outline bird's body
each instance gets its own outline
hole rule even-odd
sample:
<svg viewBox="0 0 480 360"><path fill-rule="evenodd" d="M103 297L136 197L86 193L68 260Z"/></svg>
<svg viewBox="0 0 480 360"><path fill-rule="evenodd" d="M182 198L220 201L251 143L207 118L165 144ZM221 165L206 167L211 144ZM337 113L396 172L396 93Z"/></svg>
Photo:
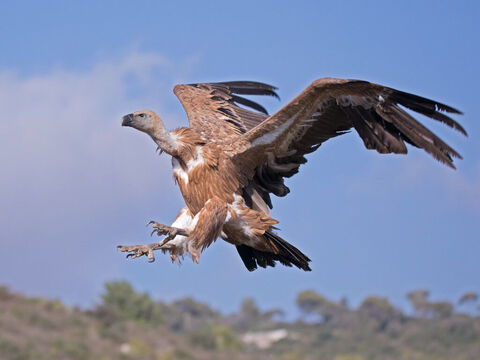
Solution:
<svg viewBox="0 0 480 360"><path fill-rule="evenodd" d="M170 252L173 261L188 252L197 263L201 252L219 237L235 245L246 267L251 271L258 267L274 266L276 261L288 266L294 265L304 270L310 270L308 257L273 232L278 221L270 217L269 210L272 206L270 195L285 196L289 191L283 180L297 173L300 165L306 162L305 155L316 150L324 141L344 133L352 127L356 129L368 149L374 149L381 153L407 153L405 142L424 149L446 165L453 167L452 157L461 156L397 105L402 105L446 124L466 134L460 125L440 111L459 113L457 110L437 102L364 81L333 79L316 80L305 91L275 114L269 117L261 106L236 94L277 96L272 86L253 82L237 82L179 85L173 89L185 108L191 125L168 133L157 114L146 110L125 115L122 125L131 126L149 134L161 150L172 156L173 175L186 203L171 226L167 226L153 222L154 231L168 237L160 243L145 245L120 247L122 251L128 251L132 257L146 255L153 260L153 250L159 249ZM237 104L250 107L257 111L247 110Z"/></svg>
<svg viewBox="0 0 480 360"><path fill-rule="evenodd" d="M173 132L177 138L177 141L186 149L177 156L172 158L172 167L175 180L179 187L187 205L191 212L195 214L201 210L206 201L215 197L229 203L233 201L233 193L237 190L239 186L235 172L235 167L231 165L231 161L222 151L222 147L215 143L208 143L202 142L200 137L196 134L194 130L187 128L182 128ZM224 175L230 175L232 179L226 179Z"/></svg>
<svg viewBox="0 0 480 360"><path fill-rule="evenodd" d="M282 258L280 254L274 256L268 255L281 252L277 243L282 240L271 231L273 226L279 222L268 215L268 207L263 200L257 197L254 204L247 206L242 192L248 180L227 153L221 143L214 142L206 143L196 131L190 128L180 128L170 132L178 146L172 157L172 168L175 181L179 187L186 204L181 210L172 226L183 228L187 227L192 228L190 238L178 235L166 244L163 249L169 249L172 259L176 260L186 252L190 253L194 260L198 261L200 251L207 247L220 236L226 241L239 247L247 245L257 251L256 255L269 258L264 260L265 265L272 264L277 258L287 264L293 263L302 268L308 269L308 259L296 249L288 243L284 246L290 247L292 252L299 252L292 259Z"/></svg>

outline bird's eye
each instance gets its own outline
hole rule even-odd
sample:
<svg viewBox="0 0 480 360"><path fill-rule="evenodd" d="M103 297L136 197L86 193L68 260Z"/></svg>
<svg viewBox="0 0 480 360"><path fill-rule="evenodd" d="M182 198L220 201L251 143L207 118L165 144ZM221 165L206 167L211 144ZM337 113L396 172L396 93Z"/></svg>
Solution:
<svg viewBox="0 0 480 360"><path fill-rule="evenodd" d="M138 115L139 117L143 118L146 116L144 115L146 114L142 113Z"/></svg>

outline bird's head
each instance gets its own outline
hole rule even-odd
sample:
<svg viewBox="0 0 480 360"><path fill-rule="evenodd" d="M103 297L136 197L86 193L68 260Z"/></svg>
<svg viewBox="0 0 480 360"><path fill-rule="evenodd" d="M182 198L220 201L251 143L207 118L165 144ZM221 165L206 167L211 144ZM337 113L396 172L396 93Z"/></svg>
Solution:
<svg viewBox="0 0 480 360"><path fill-rule="evenodd" d="M127 126L132 127L138 130L146 133L152 136L159 128L163 128L163 124L159 116L155 112L148 110L140 110L124 116L122 118L122 126Z"/></svg>
<svg viewBox="0 0 480 360"><path fill-rule="evenodd" d="M148 110L140 110L124 116L122 118L122 126L127 126L132 127L149 135L157 145L160 150L165 152L175 157L178 153L178 147L179 145L175 137L171 135L169 131L165 128L163 123L159 116L155 112Z"/></svg>

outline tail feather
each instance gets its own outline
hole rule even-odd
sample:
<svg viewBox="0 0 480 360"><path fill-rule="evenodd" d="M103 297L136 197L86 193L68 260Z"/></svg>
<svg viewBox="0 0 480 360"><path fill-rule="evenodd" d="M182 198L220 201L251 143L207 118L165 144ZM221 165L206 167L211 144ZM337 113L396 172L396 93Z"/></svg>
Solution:
<svg viewBox="0 0 480 360"><path fill-rule="evenodd" d="M312 271L308 263L311 261L308 257L295 247L271 231L266 231L264 235L265 240L270 242L276 246L279 250L278 254L258 250L246 245L237 245L237 250L247 269L250 271L256 270L258 266L265 268L268 266L274 267L276 261L277 261L286 266L290 267L293 265L305 271Z"/></svg>

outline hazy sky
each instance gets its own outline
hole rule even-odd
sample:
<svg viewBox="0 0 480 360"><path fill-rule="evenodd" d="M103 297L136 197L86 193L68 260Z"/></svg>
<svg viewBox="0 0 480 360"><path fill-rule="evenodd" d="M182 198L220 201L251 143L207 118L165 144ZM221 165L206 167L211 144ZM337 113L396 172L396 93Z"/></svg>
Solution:
<svg viewBox="0 0 480 360"><path fill-rule="evenodd" d="M430 288L433 298L455 300L466 290L480 291L480 113L478 109L480 9L478 1L334 1L281 2L277 1L177 1L167 5L154 1L97 1L1 2L0 36L0 282L27 294L53 297L85 307L95 303L105 281L123 278L160 299L171 300L187 294L228 312L237 308L243 297L254 296L262 307L292 308L296 293L309 287L335 299L346 295L354 305L369 294L388 296L396 305L405 306L405 292L418 287ZM175 83L204 81L257 80L278 85L282 102L266 98L265 105L272 113L315 79L326 76L366 79L445 102L466 112L460 120L469 133L468 138L425 118L420 119L464 156L454 172L413 147L407 156L380 155L366 150L355 132L325 143L288 183L292 191L286 198L274 200L273 216L280 220L281 235L312 257L312 273L281 267L248 273L232 245L219 241L202 254L200 266L187 259L181 267L171 264L167 256L158 255L154 265L143 259L128 261L114 248L118 244L150 243L148 220L170 223L182 206L182 198L173 183L169 158L155 154L155 145L147 136L119 125L121 115L142 108L154 109L171 128L187 124L183 109L171 91Z"/></svg>

